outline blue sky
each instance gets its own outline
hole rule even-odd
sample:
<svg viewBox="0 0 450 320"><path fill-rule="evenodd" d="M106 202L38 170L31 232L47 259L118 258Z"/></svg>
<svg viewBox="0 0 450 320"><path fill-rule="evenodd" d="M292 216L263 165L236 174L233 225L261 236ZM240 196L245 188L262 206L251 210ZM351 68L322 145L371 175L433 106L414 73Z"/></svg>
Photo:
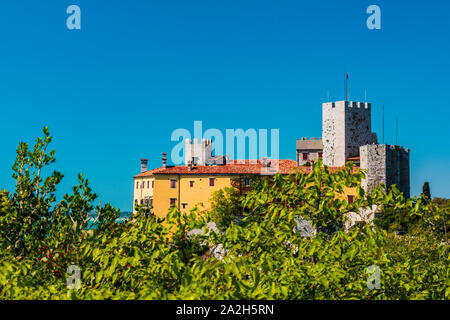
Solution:
<svg viewBox="0 0 450 320"><path fill-rule="evenodd" d="M450 163L449 121L450 111L450 79L449 2L440 0L418 1L297 1L244 1L144 1L30 0L26 1L2 1L0 8L0 105L1 111L0 186L12 191L11 168L19 140L31 142L40 135L43 126L49 126L54 139L57 161L53 167L66 175L59 189L61 194L69 191L79 172L83 172L102 199L124 210L132 209L132 177L140 171L139 158L148 158L150 167L161 166L161 152L169 153L176 143L170 140L171 132L179 127L193 131L194 120L203 120L203 129L280 129L280 157L295 159L295 142L299 137L321 137L321 104L326 101L328 89L332 100L343 100L345 72L350 75L349 100L364 100L365 89L373 106L372 125L381 140L381 107L385 104L385 134L387 143L395 144L395 117L399 117L399 144L411 149L411 194L420 194L424 180L430 181L433 196L449 197ZM81 7L82 30L66 29L66 7L75 3ZM371 3L381 7L381 30L368 30L366 9Z"/></svg>

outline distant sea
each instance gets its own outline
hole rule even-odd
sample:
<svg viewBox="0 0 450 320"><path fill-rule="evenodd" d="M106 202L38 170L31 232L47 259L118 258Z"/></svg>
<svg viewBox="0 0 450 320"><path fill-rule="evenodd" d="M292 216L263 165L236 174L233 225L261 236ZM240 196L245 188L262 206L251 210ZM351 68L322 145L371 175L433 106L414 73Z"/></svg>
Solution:
<svg viewBox="0 0 450 320"><path fill-rule="evenodd" d="M115 220L117 221L115 222L122 223L128 220L128 219L132 214L132 212L130 212L124 211L126 212L121 212L119 217ZM95 220L97 216L95 213L91 213L93 214L89 214L89 220L87 228L90 229L90 228L92 224ZM96 227L92 228L95 229L95 228Z"/></svg>

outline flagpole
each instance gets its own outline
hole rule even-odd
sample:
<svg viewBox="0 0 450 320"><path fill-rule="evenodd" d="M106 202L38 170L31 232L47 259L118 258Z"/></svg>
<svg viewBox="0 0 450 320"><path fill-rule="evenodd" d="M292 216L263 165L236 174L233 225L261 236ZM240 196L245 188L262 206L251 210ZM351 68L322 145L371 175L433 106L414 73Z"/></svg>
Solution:
<svg viewBox="0 0 450 320"><path fill-rule="evenodd" d="M383 103L382 116L382 132L383 140L383 144L385 144L385 140L384 127L385 123L384 122L385 113L384 115L384 105Z"/></svg>
<svg viewBox="0 0 450 320"><path fill-rule="evenodd" d="M348 99L348 74L346 74L345 85L345 101L349 100Z"/></svg>

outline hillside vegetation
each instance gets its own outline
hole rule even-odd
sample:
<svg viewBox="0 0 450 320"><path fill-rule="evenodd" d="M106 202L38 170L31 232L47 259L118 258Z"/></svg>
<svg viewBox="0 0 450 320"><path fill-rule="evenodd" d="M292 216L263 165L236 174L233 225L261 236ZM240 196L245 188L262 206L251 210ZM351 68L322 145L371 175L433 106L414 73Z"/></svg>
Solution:
<svg viewBox="0 0 450 320"><path fill-rule="evenodd" d="M10 192L0 191L0 299L446 299L450 299L449 252L447 230L450 214L449 207L422 197L406 200L395 187L386 192L381 185L369 195L359 186L364 173L355 173L350 164L338 172L330 173L327 167L317 163L309 175L274 176L272 183L260 182L244 197L222 195L210 212L202 212L197 208L186 215L173 208L164 220L154 216L149 208L142 207L125 223L115 222L121 212L108 204L94 206L97 197L82 174L71 192L58 201L55 195L56 187L64 176L58 172L47 172L48 166L55 162L55 151L49 151L51 137L47 128L32 148L25 143L19 145L13 171L17 189ZM375 224L359 223L344 229L347 214L377 205L379 209ZM351 204L339 197L348 186L356 186L359 194ZM309 221L315 231L307 235L299 229L298 220ZM88 214L95 211L99 218L88 228ZM206 227L212 221L218 222L219 229ZM194 236L191 230L204 230ZM244 218L237 221L234 217L242 214Z"/></svg>

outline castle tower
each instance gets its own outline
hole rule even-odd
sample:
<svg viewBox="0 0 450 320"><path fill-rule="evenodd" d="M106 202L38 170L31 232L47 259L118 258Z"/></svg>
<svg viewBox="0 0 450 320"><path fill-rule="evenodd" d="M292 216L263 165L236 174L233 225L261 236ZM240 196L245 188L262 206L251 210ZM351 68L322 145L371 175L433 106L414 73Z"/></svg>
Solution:
<svg viewBox="0 0 450 320"><path fill-rule="evenodd" d="M370 192L377 185L382 183L389 187L394 184L403 193L404 197L409 198L410 194L410 166L409 162L410 154L409 150L397 146L373 144L360 147L361 169L366 169L366 177L362 182L362 186L365 190Z"/></svg>
<svg viewBox="0 0 450 320"><path fill-rule="evenodd" d="M323 103L323 124L322 128L323 132L323 161L325 165L334 167L339 166L344 166L348 158L355 157L360 155L360 147L367 144L377 143L377 135L371 131L371 103L339 101L333 102Z"/></svg>
<svg viewBox="0 0 450 320"><path fill-rule="evenodd" d="M199 143L195 137L191 143L190 139L185 139L185 166L190 164L195 165L205 165L208 160L212 157L212 140L204 139Z"/></svg>

